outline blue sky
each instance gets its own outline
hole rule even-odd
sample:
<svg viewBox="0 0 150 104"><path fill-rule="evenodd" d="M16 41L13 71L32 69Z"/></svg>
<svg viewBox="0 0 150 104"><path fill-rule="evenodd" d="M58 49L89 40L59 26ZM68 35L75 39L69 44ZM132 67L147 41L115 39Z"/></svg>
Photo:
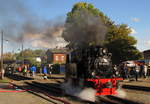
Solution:
<svg viewBox="0 0 150 104"><path fill-rule="evenodd" d="M123 24L121 23L127 24L127 25L135 30L133 34L130 34L133 36L138 40L137 47L140 51L144 51L145 50L150 49L150 35L149 37L150 31L150 23L149 18L150 20L150 15L149 10L150 12L150 5L149 7L150 1L148 0L21 0L23 1L22 4L29 10L31 14L35 14L33 16L34 19L34 16L45 20L55 20L60 17L63 19L65 19L67 11L68 12L69 12L75 3L83 1L86 2L91 3L97 8L101 11L117 24ZM11 50L12 50L12 48L10 44L6 47ZM2 1L2 4L4 0L1 0L0 0L0 2ZM12 1L10 0L5 0L8 1ZM18 1L20 0L16 0L14 1ZM8 4L4 4L2 5L6 5ZM15 14L11 15L14 16ZM1 16L1 12L0 14Z"/></svg>

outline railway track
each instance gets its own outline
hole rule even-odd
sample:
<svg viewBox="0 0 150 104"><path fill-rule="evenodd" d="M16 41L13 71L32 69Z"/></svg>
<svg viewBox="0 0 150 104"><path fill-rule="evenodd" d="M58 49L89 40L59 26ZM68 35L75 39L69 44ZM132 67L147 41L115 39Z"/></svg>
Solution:
<svg viewBox="0 0 150 104"><path fill-rule="evenodd" d="M60 96L64 95L63 94L63 92L61 88L54 86L50 86L40 83L33 81L32 83L26 82L24 82L32 87L34 87L47 92L52 93L55 95Z"/></svg>
<svg viewBox="0 0 150 104"><path fill-rule="evenodd" d="M32 88L37 90L42 93L43 93L51 99L45 99L47 100L54 99L50 102L53 102L55 104L71 104L71 103L66 101L62 99L64 97L68 97L75 100L79 100L81 103L82 104L141 104L141 103L136 102L121 98L114 96L106 96L96 97L99 99L95 102L85 101L78 98L78 97L67 94L62 90L60 84L54 84L48 83L50 84L41 83L34 81L31 82L33 83L26 82L24 82ZM14 75L16 76L14 77L18 80L30 80L30 78L28 78ZM31 90L27 90L29 91L28 92L33 93L35 92ZM19 86L18 86L17 85L18 89L20 87L22 90L23 88ZM42 97L41 95L40 97ZM56 101L53 101L54 100Z"/></svg>
<svg viewBox="0 0 150 104"><path fill-rule="evenodd" d="M112 103L113 104L143 104L138 102L137 102L126 99L114 96L113 96L110 95L105 97L106 99L111 101Z"/></svg>
<svg viewBox="0 0 150 104"><path fill-rule="evenodd" d="M47 89L44 90L44 91L38 88L43 88L43 86L39 87L38 85L38 87L34 84L28 83L26 83L30 85L30 89L27 89L21 86L19 86L13 83L10 83L15 87L16 87L20 89L26 90L28 92L33 94L46 100L50 102L52 103L50 104L72 104L70 103L69 102L64 100L57 97L55 97L50 94L46 91ZM46 97L42 96L44 95L48 97ZM34 86L34 90L33 88Z"/></svg>
<svg viewBox="0 0 150 104"><path fill-rule="evenodd" d="M59 97L63 97L67 98L67 97L71 98L75 100L80 100L78 101L82 102L82 104L84 103L85 104L96 104L94 102L86 101L82 100L75 96L67 94L62 90L59 84L54 85L50 85L37 82L33 81L32 83L24 82L27 84L34 87L38 88L38 89L46 91L47 93L53 95L51 96ZM72 104L70 103L68 101L68 104ZM67 103L63 103L66 104L67 104Z"/></svg>
<svg viewBox="0 0 150 104"><path fill-rule="evenodd" d="M144 91L150 92L150 87L141 86L131 85L122 85L122 88L127 89L133 90Z"/></svg>
<svg viewBox="0 0 150 104"><path fill-rule="evenodd" d="M94 102L87 101L83 100L80 99L81 104L142 104L140 103L139 103L125 99L114 96L107 96L101 97L103 96L99 97L98 96L98 101ZM61 90L63 89L61 89L59 84L54 85L50 85L37 82L33 81L33 83L26 83L35 87L37 87L43 90L51 93L55 93L58 97L58 94L61 98L63 96L68 97L72 97L77 100L79 100L79 98L75 96L63 93L65 92Z"/></svg>
<svg viewBox="0 0 150 104"><path fill-rule="evenodd" d="M27 77L17 74L12 74L14 75L10 74L6 74L4 75L10 79L17 81L26 80L34 80L34 78Z"/></svg>

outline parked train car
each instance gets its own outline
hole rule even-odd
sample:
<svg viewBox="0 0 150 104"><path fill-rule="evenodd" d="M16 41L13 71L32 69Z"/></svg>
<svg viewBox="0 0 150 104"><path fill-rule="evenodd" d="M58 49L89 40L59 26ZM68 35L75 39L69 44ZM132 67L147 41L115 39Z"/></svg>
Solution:
<svg viewBox="0 0 150 104"><path fill-rule="evenodd" d="M119 81L123 79L113 75L113 71L111 59L112 54L107 51L107 49L100 46L90 46L85 48L80 49L76 49L71 52L67 57L66 72L66 80L73 79L72 84L75 86L90 87L94 88L97 92L96 91L96 95L112 95L116 94L116 91L119 86Z"/></svg>

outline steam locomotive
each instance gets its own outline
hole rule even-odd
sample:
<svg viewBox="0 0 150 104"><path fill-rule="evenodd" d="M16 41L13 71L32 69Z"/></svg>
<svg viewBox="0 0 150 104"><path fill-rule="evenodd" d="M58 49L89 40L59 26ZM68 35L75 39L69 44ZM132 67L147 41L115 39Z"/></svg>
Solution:
<svg viewBox="0 0 150 104"><path fill-rule="evenodd" d="M67 56L66 73L66 80L72 79L73 80L72 83L74 86L89 87L93 88L97 91L96 94L97 95L111 95L116 94L116 90L119 86L119 81L123 79L113 75L113 69L111 59L112 54L108 52L109 51L105 48L101 46L87 46L89 47L79 49L75 49Z"/></svg>

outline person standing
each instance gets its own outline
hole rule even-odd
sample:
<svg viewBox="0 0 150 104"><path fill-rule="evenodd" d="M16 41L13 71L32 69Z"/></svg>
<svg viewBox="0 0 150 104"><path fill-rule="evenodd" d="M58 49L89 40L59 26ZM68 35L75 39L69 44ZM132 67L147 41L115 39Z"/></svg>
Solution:
<svg viewBox="0 0 150 104"><path fill-rule="evenodd" d="M44 76L42 77L45 79L47 79L47 70L46 66L44 66L43 71Z"/></svg>
<svg viewBox="0 0 150 104"><path fill-rule="evenodd" d="M49 72L50 78L52 74L52 70L53 68L51 64L49 68Z"/></svg>
<svg viewBox="0 0 150 104"><path fill-rule="evenodd" d="M135 74L135 78L137 82L138 80L139 70L139 66L140 65L136 64L134 70Z"/></svg>
<svg viewBox="0 0 150 104"><path fill-rule="evenodd" d="M129 77L129 73L127 64L125 64L124 67L124 75L127 80Z"/></svg>
<svg viewBox="0 0 150 104"><path fill-rule="evenodd" d="M140 69L139 74L140 78L143 77L144 69L144 64L140 64Z"/></svg>
<svg viewBox="0 0 150 104"><path fill-rule="evenodd" d="M143 75L145 79L147 76L147 72L148 68L146 64L144 64L144 68Z"/></svg>
<svg viewBox="0 0 150 104"><path fill-rule="evenodd" d="M31 70L33 78L34 77L36 72L36 66L34 65L32 65Z"/></svg>
<svg viewBox="0 0 150 104"><path fill-rule="evenodd" d="M23 71L23 75L27 77L27 66L25 64Z"/></svg>
<svg viewBox="0 0 150 104"><path fill-rule="evenodd" d="M147 75L149 79L150 75L150 64L148 64L147 68L148 66L147 71Z"/></svg>
<svg viewBox="0 0 150 104"><path fill-rule="evenodd" d="M29 66L29 73L31 77L32 75L32 66Z"/></svg>
<svg viewBox="0 0 150 104"><path fill-rule="evenodd" d="M21 72L22 71L22 67L20 65L18 68L18 72Z"/></svg>

